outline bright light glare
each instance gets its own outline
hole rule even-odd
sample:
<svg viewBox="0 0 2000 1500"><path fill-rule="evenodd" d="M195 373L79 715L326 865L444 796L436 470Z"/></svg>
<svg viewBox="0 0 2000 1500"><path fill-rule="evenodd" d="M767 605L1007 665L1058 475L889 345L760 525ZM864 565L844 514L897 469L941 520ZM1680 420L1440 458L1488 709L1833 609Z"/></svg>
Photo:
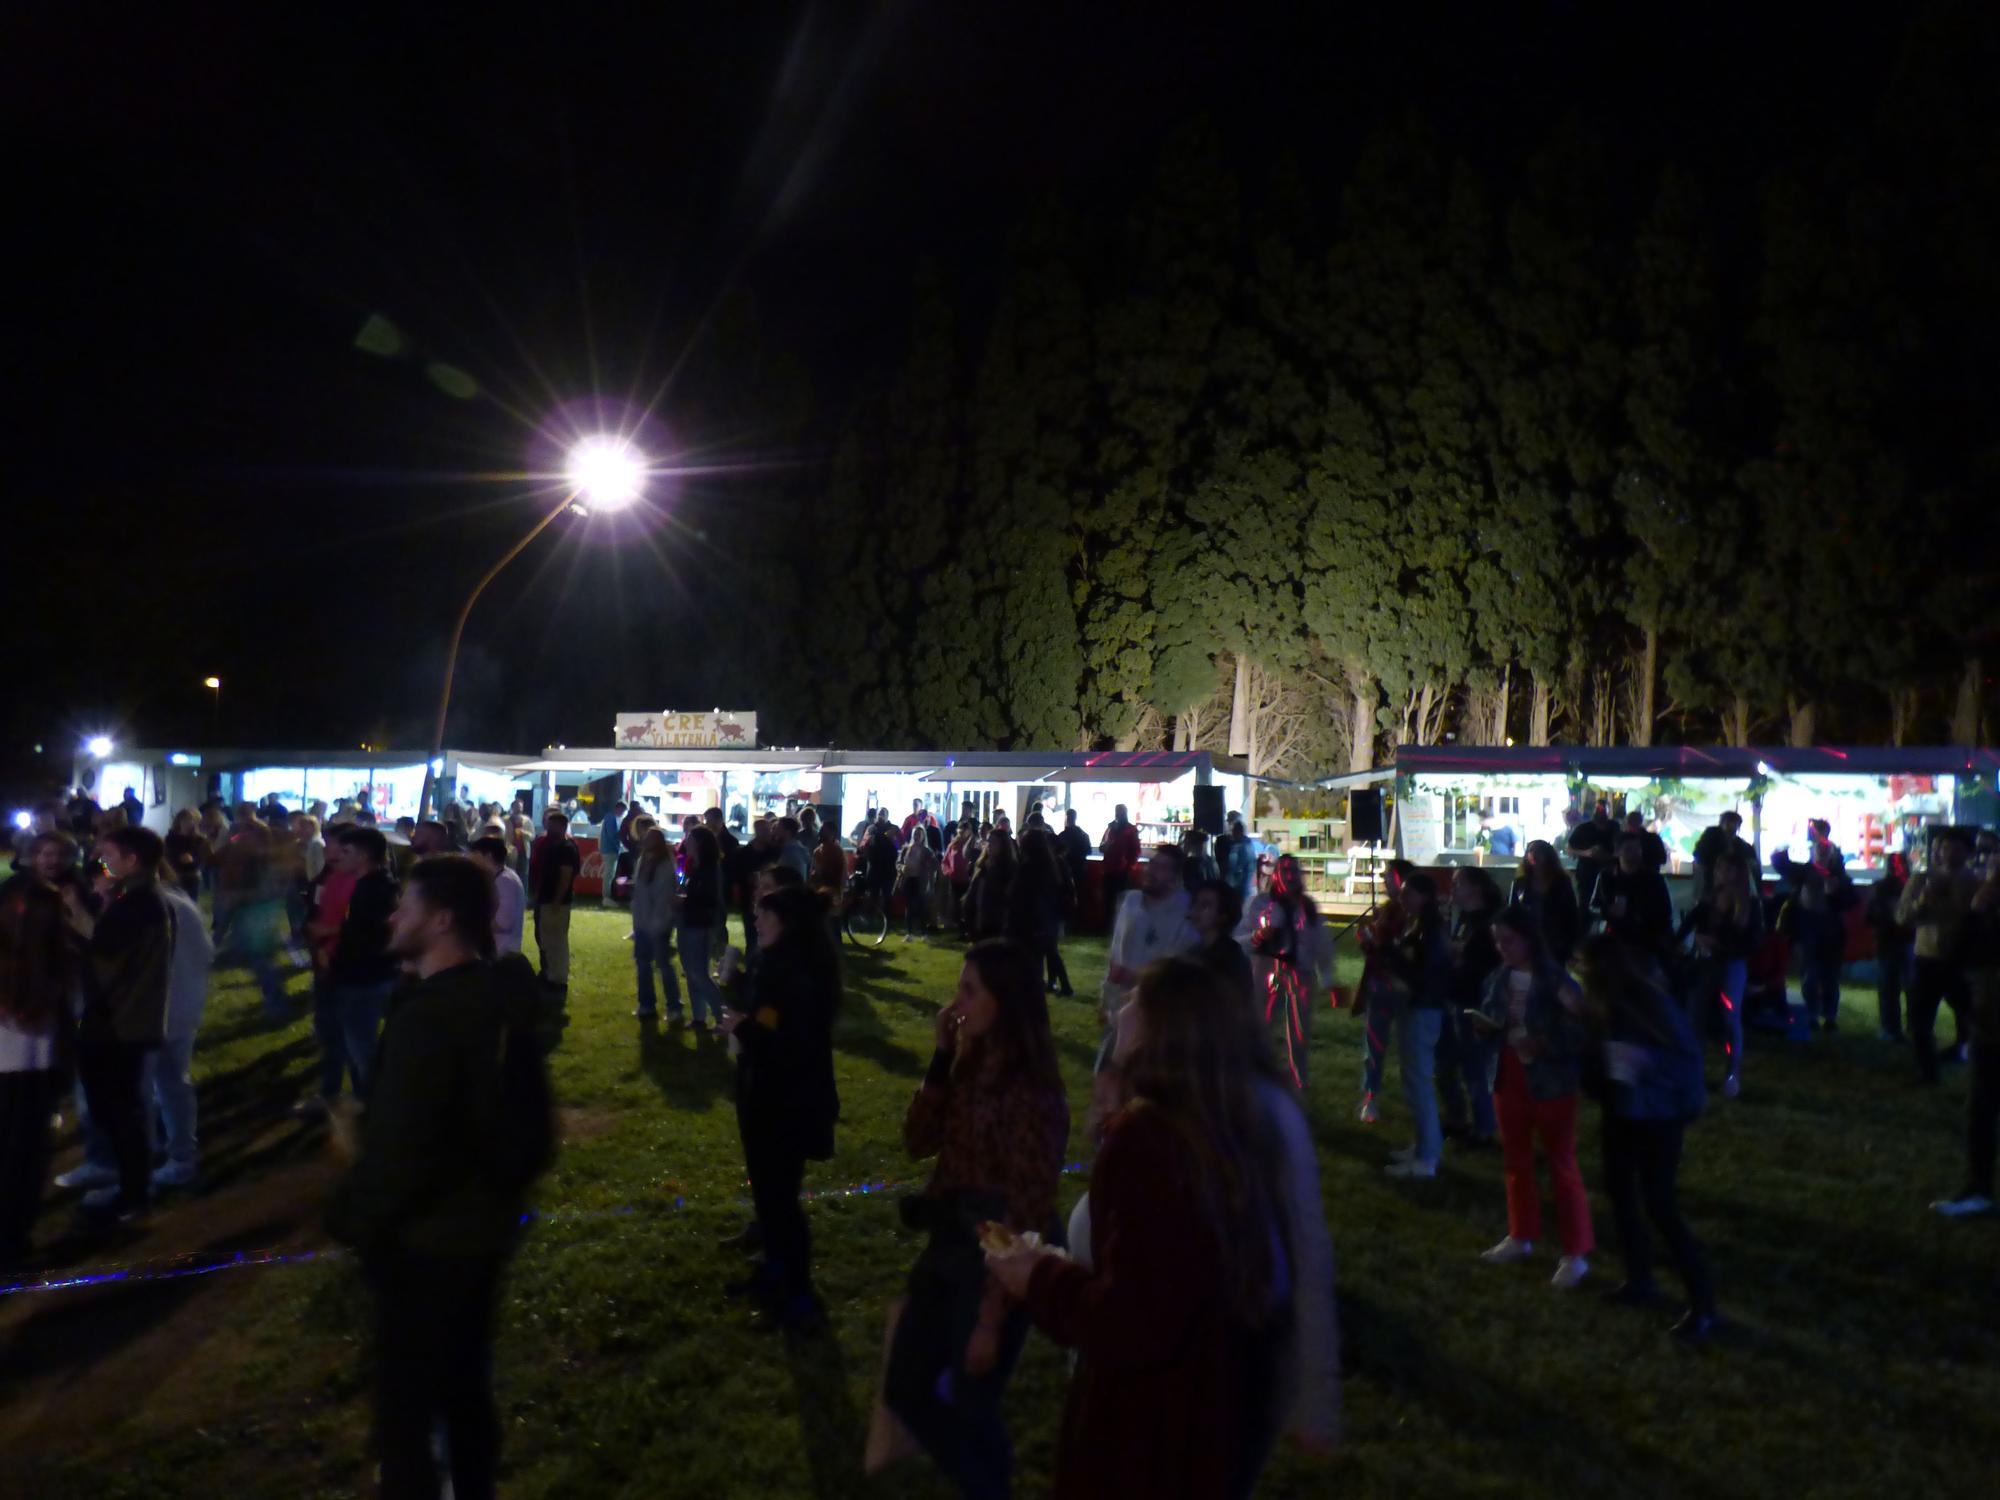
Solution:
<svg viewBox="0 0 2000 1500"><path fill-rule="evenodd" d="M615 510L630 504L642 493L647 475L645 456L624 439L599 436L584 439L570 450L567 463L567 480L578 497L598 509Z"/></svg>
<svg viewBox="0 0 2000 1500"><path fill-rule="evenodd" d="M85 749L91 756L101 759L110 755L114 748L114 743L110 737L102 735L96 735L87 740Z"/></svg>
<svg viewBox="0 0 2000 1500"><path fill-rule="evenodd" d="M219 690L221 686L221 682L219 677L211 676L204 679L203 684L204 687L211 690Z"/></svg>
<svg viewBox="0 0 2000 1500"><path fill-rule="evenodd" d="M12 821L17 829L26 830L32 827L33 819L28 811L23 810L15 812Z"/></svg>

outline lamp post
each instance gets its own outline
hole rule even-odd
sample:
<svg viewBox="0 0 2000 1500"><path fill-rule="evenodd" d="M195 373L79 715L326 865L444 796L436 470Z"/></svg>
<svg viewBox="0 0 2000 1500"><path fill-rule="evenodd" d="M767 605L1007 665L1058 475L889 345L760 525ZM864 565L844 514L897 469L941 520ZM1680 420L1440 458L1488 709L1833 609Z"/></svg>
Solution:
<svg viewBox="0 0 2000 1500"><path fill-rule="evenodd" d="M219 732L219 706L222 683L218 676L209 676L204 679L203 686L212 693L211 738L219 748L220 739Z"/></svg>
<svg viewBox="0 0 2000 1500"><path fill-rule="evenodd" d="M457 615L449 641L442 684L418 814L420 821L431 817L437 800L436 782L443 769L442 755L456 659L465 627L480 596L493 579L561 515L573 507L584 513L624 509L642 494L648 472L645 457L626 439L606 436L585 437L570 449L565 465L565 496L484 573L475 585Z"/></svg>

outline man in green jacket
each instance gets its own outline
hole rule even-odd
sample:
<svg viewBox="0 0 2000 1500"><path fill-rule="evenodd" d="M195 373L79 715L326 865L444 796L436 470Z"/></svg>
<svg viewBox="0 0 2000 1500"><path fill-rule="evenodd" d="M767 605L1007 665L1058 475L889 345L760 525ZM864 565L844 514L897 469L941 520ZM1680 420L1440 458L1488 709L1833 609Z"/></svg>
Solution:
<svg viewBox="0 0 2000 1500"><path fill-rule="evenodd" d="M431 1435L440 1422L446 1432L453 1492L461 1500L492 1496L499 1437L491 1390L492 1327L501 1270L518 1237L527 1186L503 1159L508 1028L532 1021L533 977L524 960L489 963L495 899L491 879L466 856L444 855L414 865L391 921L390 950L406 964L407 979L389 1015L351 1173L336 1198L331 1220L334 1233L356 1249L376 1297L376 1436L385 1498L440 1493Z"/></svg>

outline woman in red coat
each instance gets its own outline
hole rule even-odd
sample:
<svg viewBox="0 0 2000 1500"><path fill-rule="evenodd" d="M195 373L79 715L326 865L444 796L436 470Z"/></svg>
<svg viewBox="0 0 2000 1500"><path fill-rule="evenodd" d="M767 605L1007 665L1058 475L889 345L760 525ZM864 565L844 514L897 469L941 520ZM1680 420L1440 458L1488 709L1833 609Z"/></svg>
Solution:
<svg viewBox="0 0 2000 1500"><path fill-rule="evenodd" d="M1091 1269L1045 1248L988 1256L994 1277L1024 1303L1036 1327L1081 1355L1064 1410L1054 1493L1059 1497L1215 1497L1237 1488L1247 1426L1244 1395L1255 1341L1287 1297L1273 1198L1273 1173L1237 1014L1240 1006L1217 999L1215 975L1195 960L1169 959L1147 967L1121 1025L1117 1061L1123 1072L1123 1105L1108 1122L1091 1183Z"/></svg>

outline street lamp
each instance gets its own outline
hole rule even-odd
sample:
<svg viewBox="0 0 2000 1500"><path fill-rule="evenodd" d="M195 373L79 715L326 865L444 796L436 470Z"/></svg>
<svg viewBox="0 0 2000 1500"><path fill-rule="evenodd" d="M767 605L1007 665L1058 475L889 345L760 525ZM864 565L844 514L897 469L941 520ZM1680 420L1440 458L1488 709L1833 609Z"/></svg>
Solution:
<svg viewBox="0 0 2000 1500"><path fill-rule="evenodd" d="M595 434L581 439L570 448L565 461L566 492L562 500L544 516L478 580L459 612L449 641L439 703L418 814L420 821L432 815L437 777L441 770L445 731L457 655L465 626L479 597L494 578L562 514L573 507L583 514L616 511L627 507L642 494L649 471L645 455L626 438Z"/></svg>
<svg viewBox="0 0 2000 1500"><path fill-rule="evenodd" d="M212 693L212 705L211 738L219 743L219 706L222 683L219 677L211 675L203 679L203 686Z"/></svg>
<svg viewBox="0 0 2000 1500"><path fill-rule="evenodd" d="M107 758L114 752L114 742L110 737L100 734L89 738L84 746L88 754L97 759L102 760Z"/></svg>

